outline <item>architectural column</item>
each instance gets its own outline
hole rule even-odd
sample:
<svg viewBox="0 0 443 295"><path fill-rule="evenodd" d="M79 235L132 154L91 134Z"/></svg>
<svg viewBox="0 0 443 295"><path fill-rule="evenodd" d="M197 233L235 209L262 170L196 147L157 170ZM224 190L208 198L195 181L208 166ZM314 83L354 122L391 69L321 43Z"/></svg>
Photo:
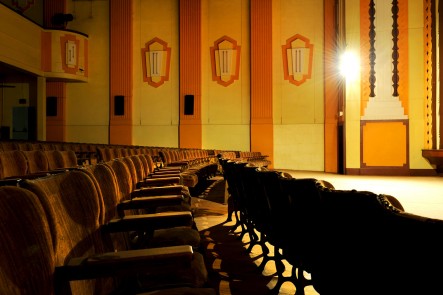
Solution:
<svg viewBox="0 0 443 295"><path fill-rule="evenodd" d="M109 144L124 144L128 145L132 144L132 114L133 84L133 72L132 74L133 60L132 47L133 43L132 14L133 0L115 0L109 1L110 17L110 95L110 108Z"/></svg>
<svg viewBox="0 0 443 295"><path fill-rule="evenodd" d="M202 148L201 104L201 10L201 0L180 0L180 43L180 57L180 85L179 96L180 104L179 147L184 148Z"/></svg>
<svg viewBox="0 0 443 295"><path fill-rule="evenodd" d="M251 24L251 151L258 151L268 156L270 161L273 162L273 146L274 142L273 137L273 104L272 47L272 0L251 0L250 4Z"/></svg>

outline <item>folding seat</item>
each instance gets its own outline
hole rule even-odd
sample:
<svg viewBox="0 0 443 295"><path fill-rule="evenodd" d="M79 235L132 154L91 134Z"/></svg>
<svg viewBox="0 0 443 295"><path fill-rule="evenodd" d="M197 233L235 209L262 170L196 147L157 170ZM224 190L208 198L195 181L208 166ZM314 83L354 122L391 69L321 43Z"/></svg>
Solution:
<svg viewBox="0 0 443 295"><path fill-rule="evenodd" d="M297 291L302 290L307 286L312 284L311 280L305 276L305 272L311 274L315 269L318 263L320 248L324 246L319 239L320 237L322 215L320 214L321 210L321 195L320 191L326 187L323 181L315 179L297 179L282 177L280 179L281 184L282 196L289 201L287 205L288 223L293 229L286 237L287 238L283 250L283 257L293 266L291 280L296 287ZM333 188L329 183L328 185L332 190Z"/></svg>
<svg viewBox="0 0 443 295"><path fill-rule="evenodd" d="M11 151L18 150L18 147L16 142L12 141L2 141L1 140L0 145L3 151Z"/></svg>
<svg viewBox="0 0 443 295"><path fill-rule="evenodd" d="M22 152L25 157L27 161L28 170L28 174L35 174L47 172L49 171L49 167L48 160L44 152L40 150L34 150L30 151L22 151Z"/></svg>
<svg viewBox="0 0 443 295"><path fill-rule="evenodd" d="M126 163L132 164L130 162L126 162L122 159L115 159L117 160L106 162L112 169L116 177L121 195L123 199L120 201L130 200L135 198L142 197L165 195L178 195L183 197L184 201L181 205L172 207L163 208L163 210L184 211L182 210L190 211L191 197L187 188L181 185L171 186L171 185L160 187L143 187L138 190L136 186L138 181L134 168ZM133 170L131 174L130 168Z"/></svg>
<svg viewBox="0 0 443 295"><path fill-rule="evenodd" d="M109 220L117 216L121 218L128 215L124 213L129 211L130 215L144 214L145 218L151 217L151 227L147 226L144 231L131 233L133 237L131 240L137 239L137 245L143 245L149 247L180 245L186 244L191 246L196 249L200 247L200 235L195 229L190 228L193 223L192 216L189 211L173 213L160 213L154 214L158 206L177 206L183 203L183 197L178 195L141 197L130 200L126 200L119 189L117 179L110 166L104 163L87 167L84 170L91 174L102 194L107 214L109 214L106 219Z"/></svg>
<svg viewBox="0 0 443 295"><path fill-rule="evenodd" d="M184 169L183 168L179 166L165 167L159 167L155 162L152 155L146 154L141 155L146 159L149 168L150 174L162 174L178 173L182 171Z"/></svg>
<svg viewBox="0 0 443 295"><path fill-rule="evenodd" d="M17 150L12 150L8 151L0 151L0 179L11 178L18 178L23 177L27 174L28 168L26 159L21 151Z"/></svg>
<svg viewBox="0 0 443 295"><path fill-rule="evenodd" d="M114 244L110 233L125 231L136 227L143 228L143 223L131 218L120 219L106 223L106 212L102 197L93 180L86 172L76 170L37 179L23 181L22 186L35 194L42 205L50 228L54 253L55 275L58 294L63 294L69 290L74 294L110 294L119 288L120 294L131 294L140 289L147 290L151 289L185 285L199 287L205 284L207 275L201 255L193 252L191 246L178 246L115 252ZM96 280L97 277L112 277L112 280L104 279Z"/></svg>
<svg viewBox="0 0 443 295"><path fill-rule="evenodd" d="M149 179L143 178L143 170L142 172L143 167L141 161L138 159L133 159L130 157L126 157L119 159L115 160L123 161L127 166L131 174L132 179L134 183L135 187L140 188L140 187L161 186L169 185L180 184L181 181L180 176L176 176L168 177L170 176L159 178L151 178ZM137 165L137 169L134 163L134 160Z"/></svg>
<svg viewBox="0 0 443 295"><path fill-rule="evenodd" d="M64 168L73 168L78 167L78 160L76 155L74 151L72 150L67 150L63 151L59 151L63 159L64 165L63 169Z"/></svg>
<svg viewBox="0 0 443 295"><path fill-rule="evenodd" d="M278 279L276 285L274 286L274 290L278 291L283 283L292 279L285 276L282 273L286 270L283 261L284 257L281 252L288 246L288 240L292 231L296 231L296 227L292 228L289 222L290 218L289 205L289 201L287 197L281 193L281 190L279 180L281 173L277 171L271 171L264 168L257 169L257 179L256 186L257 198L259 198L261 203L266 203L268 212L269 219L263 230L263 233L266 239L274 248L274 257L264 256L269 260L274 260ZM266 263L266 259L264 259L262 265ZM289 231L288 233L288 228L290 225Z"/></svg>
<svg viewBox="0 0 443 295"><path fill-rule="evenodd" d="M17 149L23 151L27 151L32 150L32 147L30 143L28 142L17 142L16 145L17 145Z"/></svg>
<svg viewBox="0 0 443 295"><path fill-rule="evenodd" d="M443 270L440 266L443 262L443 256L441 251L443 244L440 235L443 229L443 221L435 219L419 216L405 212L389 201L392 197L375 194L371 192L354 190L348 191L323 189L321 193L321 229L319 233L319 240L323 247L319 247L318 256L318 262L312 273L313 286L321 294L392 294L443 294L443 286L440 281L443 274Z"/></svg>
<svg viewBox="0 0 443 295"><path fill-rule="evenodd" d="M28 294L33 295L54 294L54 272L55 266L54 247L58 241L53 241L51 233L51 229L46 218L46 213L39 200L33 193L21 188L10 186L0 187L0 234L2 238L0 245L0 289L2 294Z"/></svg>
<svg viewBox="0 0 443 295"><path fill-rule="evenodd" d="M48 166L49 170L56 170L65 168L64 160L62 155L59 151L55 150L45 150L43 151L46 157L48 162Z"/></svg>
<svg viewBox="0 0 443 295"><path fill-rule="evenodd" d="M78 166L77 159L75 152L71 151L51 150L49 151L44 151L44 153L47 159L49 171L60 170L71 168L75 168Z"/></svg>

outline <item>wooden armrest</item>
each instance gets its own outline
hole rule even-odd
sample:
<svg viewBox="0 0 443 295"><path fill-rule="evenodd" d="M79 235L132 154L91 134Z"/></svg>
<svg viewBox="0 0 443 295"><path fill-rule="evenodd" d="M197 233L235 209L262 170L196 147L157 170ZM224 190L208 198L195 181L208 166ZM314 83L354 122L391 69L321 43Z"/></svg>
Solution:
<svg viewBox="0 0 443 295"><path fill-rule="evenodd" d="M132 199L133 198L141 196L146 196L167 195L171 195L182 194L182 190L184 189L184 185L167 185L169 186L154 187L150 187L142 188L134 190L131 194Z"/></svg>
<svg viewBox="0 0 443 295"><path fill-rule="evenodd" d="M166 212L151 214L130 215L122 218L114 219L110 221L105 225L105 229L110 232L140 231L149 231L180 226L191 226L193 220L191 212L187 211L181 211L179 212Z"/></svg>
<svg viewBox="0 0 443 295"><path fill-rule="evenodd" d="M147 179L138 183L137 184L137 188L154 186L158 186L175 184L179 184L180 182L180 177L170 177L166 178L152 179Z"/></svg>
<svg viewBox="0 0 443 295"><path fill-rule="evenodd" d="M176 172L178 173L163 173L159 174L155 173L156 174L152 174L148 177L144 179L146 180L153 179L170 178L176 177L180 177L180 172Z"/></svg>
<svg viewBox="0 0 443 295"><path fill-rule="evenodd" d="M164 170L156 171L152 173L148 174L151 176L152 175L161 175L176 174L180 174L181 170L179 169L176 169L172 170Z"/></svg>
<svg viewBox="0 0 443 295"><path fill-rule="evenodd" d="M156 207L163 206L167 206L180 205L184 200L183 195L165 195L163 196L149 196L145 197L141 196L131 200L127 200L122 202L117 205L117 210L120 217L124 217L124 210L139 209L144 209L154 211Z"/></svg>
<svg viewBox="0 0 443 295"><path fill-rule="evenodd" d="M121 274L127 275L136 273L170 269L175 271L179 268L188 268L193 258L193 251L191 246L185 245L183 246L175 246L147 249L111 252L95 255L91 257L72 258L63 266L56 267L56 275L66 280L82 280L95 278L99 277L114 276Z"/></svg>

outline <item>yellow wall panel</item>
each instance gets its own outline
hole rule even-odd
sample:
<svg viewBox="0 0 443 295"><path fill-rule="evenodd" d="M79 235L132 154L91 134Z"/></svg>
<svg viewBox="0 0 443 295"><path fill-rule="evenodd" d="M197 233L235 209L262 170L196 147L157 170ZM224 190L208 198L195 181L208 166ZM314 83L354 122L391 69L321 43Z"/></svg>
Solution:
<svg viewBox="0 0 443 295"><path fill-rule="evenodd" d="M68 24L68 28L74 30L87 33L89 37L89 78L88 83L68 83L67 88L66 111L66 140L75 142L108 143L109 132L108 128L109 122L109 10L107 1L96 1L90 2L76 1L75 6L76 18ZM68 8L68 12L72 12L74 8L72 6ZM91 4L92 6L92 18L91 15Z"/></svg>

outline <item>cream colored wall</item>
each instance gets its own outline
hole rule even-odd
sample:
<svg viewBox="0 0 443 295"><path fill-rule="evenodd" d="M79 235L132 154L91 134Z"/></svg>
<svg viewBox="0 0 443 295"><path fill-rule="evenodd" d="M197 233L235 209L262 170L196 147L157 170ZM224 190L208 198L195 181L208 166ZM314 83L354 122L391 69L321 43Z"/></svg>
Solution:
<svg viewBox="0 0 443 295"><path fill-rule="evenodd" d="M359 70L357 75L354 79L346 81L345 121L345 137L346 141L345 145L346 153L346 168L360 168L360 118L361 96L360 77ZM359 1L346 1L346 50L351 52L360 58L360 6Z"/></svg>
<svg viewBox="0 0 443 295"><path fill-rule="evenodd" d="M409 153L410 169L430 169L431 165L421 155L421 151L424 147L425 134L424 99L424 63L423 24L423 13L416 13L423 10L423 5L422 1L409 0L408 4L409 32L408 31L409 45L409 115ZM360 110L361 100L360 77L356 77L355 80L347 82L346 91L346 168L360 168L360 151L361 147L360 138ZM360 54L360 7L358 1L346 1L346 34L347 50Z"/></svg>
<svg viewBox="0 0 443 295"><path fill-rule="evenodd" d="M279 0L273 2L273 47L274 55L273 59L274 69L273 75L274 83L274 100L273 104L274 112L274 168L320 171L324 171L324 125L323 62L323 0ZM283 77L282 45L286 45L286 40L296 34L300 34L308 38L313 46L313 61L311 78L299 86L290 83Z"/></svg>
<svg viewBox="0 0 443 295"><path fill-rule="evenodd" d="M134 3L134 33L133 37L134 76L133 109L133 144L141 145L158 146L178 147L179 101L179 31L178 23L179 7L179 2L175 0L136 0ZM156 88L143 81L142 62L141 50L146 46L144 45L155 37L159 38L167 43L171 50L171 56L169 81L165 81L162 85Z"/></svg>
<svg viewBox="0 0 443 295"><path fill-rule="evenodd" d="M68 29L74 30L85 33L89 36L89 81L86 83L67 83L66 114L66 140L73 142L104 143L108 143L109 107L109 10L107 1L75 1L74 4L72 0L68 2L67 12L74 14L74 20L68 23Z"/></svg>
<svg viewBox="0 0 443 295"><path fill-rule="evenodd" d="M3 5L0 5L0 61L24 70L38 75L42 75L41 66L41 28L32 22L20 16Z"/></svg>
<svg viewBox="0 0 443 295"><path fill-rule="evenodd" d="M425 112L425 88L424 84L425 80L424 71L424 42L423 33L424 26L423 13L415 13L418 11L423 11L423 1L408 0L409 10L409 27L409 67L410 65L409 78L409 139L410 169L430 169L432 168L428 161L422 157L422 150L425 146ZM421 70L413 70L415 69L423 69Z"/></svg>
<svg viewBox="0 0 443 295"><path fill-rule="evenodd" d="M249 129L250 117L250 77L249 52L249 0L202 0L202 118L202 147L219 149L248 151L250 147L250 133ZM229 86L225 87L212 80L210 53L210 47L214 46L214 42L225 35L233 38L241 48L239 79Z"/></svg>

